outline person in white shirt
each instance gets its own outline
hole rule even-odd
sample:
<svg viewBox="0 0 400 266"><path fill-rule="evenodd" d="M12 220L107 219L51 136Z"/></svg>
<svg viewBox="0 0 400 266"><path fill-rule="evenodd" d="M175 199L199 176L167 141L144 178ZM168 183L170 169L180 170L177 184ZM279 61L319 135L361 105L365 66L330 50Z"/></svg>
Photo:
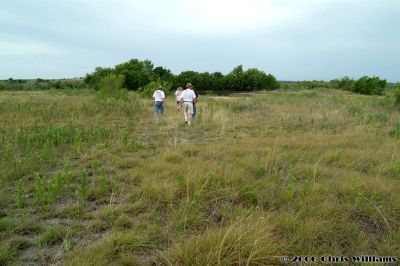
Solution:
<svg viewBox="0 0 400 266"><path fill-rule="evenodd" d="M154 118L157 119L158 117L158 115L159 111L161 116L162 116L164 112L164 106L165 94L162 90L162 86L159 86L159 89L157 90L153 93L153 97L155 101L155 105Z"/></svg>
<svg viewBox="0 0 400 266"><path fill-rule="evenodd" d="M183 88L182 87L178 87L175 93L177 106L177 110L180 111L181 103L181 94L183 90Z"/></svg>
<svg viewBox="0 0 400 266"><path fill-rule="evenodd" d="M191 83L187 83L186 88L182 93L181 96L181 107L183 104L184 116L185 120L185 124L186 124L190 125L193 112L193 104L196 100L196 96L192 88L193 87Z"/></svg>

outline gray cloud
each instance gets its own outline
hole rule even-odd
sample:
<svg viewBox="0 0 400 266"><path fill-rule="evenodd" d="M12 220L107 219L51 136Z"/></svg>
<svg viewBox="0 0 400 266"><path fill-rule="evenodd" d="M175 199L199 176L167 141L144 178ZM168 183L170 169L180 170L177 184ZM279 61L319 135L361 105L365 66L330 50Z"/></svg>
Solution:
<svg viewBox="0 0 400 266"><path fill-rule="evenodd" d="M347 75L357 78L363 75L378 75L391 81L399 81L398 70L400 66L400 32L397 28L400 23L400 2L393 0L371 1L315 0L295 1L291 0L273 1L249 0L185 1L181 0L163 1L152 0L134 1L123 0L111 1L96 1L82 0L60 1L41 0L37 1L20 0L3 2L0 12L0 78L56 78L82 76L91 71L97 66L113 66L131 58L150 59L156 64L170 68L176 73L188 69L200 71L230 71L235 65L242 64L246 67L256 67L274 75L280 80L331 79Z"/></svg>

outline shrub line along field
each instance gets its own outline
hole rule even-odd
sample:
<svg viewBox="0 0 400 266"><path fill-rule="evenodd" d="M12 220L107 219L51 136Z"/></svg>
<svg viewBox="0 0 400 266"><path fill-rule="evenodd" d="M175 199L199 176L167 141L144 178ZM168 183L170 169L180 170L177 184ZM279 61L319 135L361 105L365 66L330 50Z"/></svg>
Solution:
<svg viewBox="0 0 400 266"><path fill-rule="evenodd" d="M127 101L99 98L91 91L70 92L0 92L0 265L266 265L280 265L279 256L308 255L357 255L400 256L400 155L400 116L391 99L385 96L364 96L333 90L297 91L278 91L248 95L233 95L222 97L201 95L196 118L191 127L184 126L182 113L177 111L172 96L168 98L164 117L159 121L153 121L153 102L130 92Z"/></svg>

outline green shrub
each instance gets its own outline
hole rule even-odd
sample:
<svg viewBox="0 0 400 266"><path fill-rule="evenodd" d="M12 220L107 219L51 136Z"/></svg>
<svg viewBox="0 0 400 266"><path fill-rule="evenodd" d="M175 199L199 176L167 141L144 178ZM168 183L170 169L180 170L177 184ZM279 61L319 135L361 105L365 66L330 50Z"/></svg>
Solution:
<svg viewBox="0 0 400 266"><path fill-rule="evenodd" d="M109 74L104 77L100 79L100 89L99 94L98 94L101 99L106 99L110 98L119 99L126 101L128 100L128 90L125 88L123 88L125 77L122 75Z"/></svg>
<svg viewBox="0 0 400 266"><path fill-rule="evenodd" d="M139 94L143 97L144 97L148 98L152 96L155 90L156 91L161 85L163 88L163 90L166 94L166 92L170 91L172 86L171 83L164 81L162 81L159 79L155 81L152 81L146 85L142 88L139 88Z"/></svg>
<svg viewBox="0 0 400 266"><path fill-rule="evenodd" d="M337 88L338 88L350 91L357 93L369 95L382 95L387 84L386 80L382 80L378 77L371 77L365 76L357 80L351 79L349 77L345 77L340 80L337 84Z"/></svg>
<svg viewBox="0 0 400 266"><path fill-rule="evenodd" d="M364 76L355 82L354 86L353 91L358 93L372 95L382 95L386 86L386 80L382 80L377 77L370 77Z"/></svg>

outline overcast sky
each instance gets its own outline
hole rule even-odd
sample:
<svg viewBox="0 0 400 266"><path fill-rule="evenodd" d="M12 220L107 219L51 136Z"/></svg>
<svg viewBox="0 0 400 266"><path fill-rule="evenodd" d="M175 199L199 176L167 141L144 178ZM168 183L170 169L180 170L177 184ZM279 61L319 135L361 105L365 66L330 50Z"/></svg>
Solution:
<svg viewBox="0 0 400 266"><path fill-rule="evenodd" d="M155 65L170 68L175 75L184 70L189 70L227 73L236 65L243 64L244 68L255 67L272 74L279 80L329 80L347 75L354 78L376 75L391 81L400 81L400 0L184 0L8 0L1 0L0 9L0 79L15 78L66 78L83 76L93 71L96 66L111 67L134 58L151 60Z"/></svg>

